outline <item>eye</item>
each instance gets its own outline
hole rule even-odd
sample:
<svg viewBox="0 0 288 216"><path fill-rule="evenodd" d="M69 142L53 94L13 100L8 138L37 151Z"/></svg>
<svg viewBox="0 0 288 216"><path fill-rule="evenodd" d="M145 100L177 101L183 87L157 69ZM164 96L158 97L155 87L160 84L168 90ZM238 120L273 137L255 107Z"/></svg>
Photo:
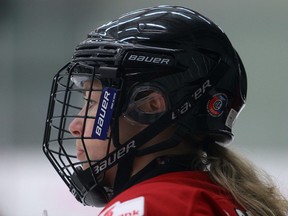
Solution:
<svg viewBox="0 0 288 216"><path fill-rule="evenodd" d="M86 98L83 98L85 102L85 106L88 106L89 109L93 108L97 103L97 101L93 100L90 99L90 100Z"/></svg>
<svg viewBox="0 0 288 216"><path fill-rule="evenodd" d="M96 106L97 102L92 100L90 100L89 103L89 108L92 108L95 104Z"/></svg>

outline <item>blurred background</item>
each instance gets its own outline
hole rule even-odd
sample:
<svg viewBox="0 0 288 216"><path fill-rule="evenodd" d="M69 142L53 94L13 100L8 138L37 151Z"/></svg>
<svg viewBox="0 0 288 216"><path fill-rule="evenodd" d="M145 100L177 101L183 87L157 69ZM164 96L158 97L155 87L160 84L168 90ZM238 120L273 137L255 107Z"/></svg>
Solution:
<svg viewBox="0 0 288 216"><path fill-rule="evenodd" d="M0 216L41 216L44 209L48 210L49 216L57 216L64 215L75 216L84 215L88 216L97 215L98 208L84 207L76 201L42 153L42 142L49 94L53 76L71 57L75 46L85 38L87 34L98 26L126 12L139 8L163 4L175 4L175 1L165 0L140 0L136 1L126 0L56 0L0 0L0 153ZM248 74L248 101L235 126L235 139L232 148L240 152L257 165L269 173L282 192L288 197L288 173L287 169L288 137L288 104L287 100L288 86L286 82L288 78L287 68L288 48L288 25L287 21L288 1L284 0L243 0L239 1L233 0L178 0L177 5L186 6L199 12L213 20L225 31L242 58Z"/></svg>

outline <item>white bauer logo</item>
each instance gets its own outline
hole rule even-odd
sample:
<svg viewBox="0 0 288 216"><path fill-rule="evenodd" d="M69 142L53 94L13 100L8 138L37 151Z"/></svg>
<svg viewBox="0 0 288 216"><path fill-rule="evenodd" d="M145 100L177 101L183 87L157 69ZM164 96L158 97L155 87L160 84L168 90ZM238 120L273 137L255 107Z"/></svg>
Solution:
<svg viewBox="0 0 288 216"><path fill-rule="evenodd" d="M212 86L209 79L207 80L206 80L200 88L199 88L191 95L194 100L198 100L206 91L206 89ZM192 106L190 102L186 101L179 109L177 109L176 113L174 112L172 112L172 120L173 120L179 116L185 114L190 108Z"/></svg>
<svg viewBox="0 0 288 216"><path fill-rule="evenodd" d="M94 167L93 168L93 169L96 175L97 174L102 171L106 169L107 167L111 166L117 161L131 151L131 150L136 148L135 142L133 139L132 141L122 147L116 151L105 160L102 161Z"/></svg>
<svg viewBox="0 0 288 216"><path fill-rule="evenodd" d="M110 93L106 91L104 93L104 98L102 102L99 114L99 117L97 121L97 125L95 131L95 133L99 136L101 136L103 124L104 124L104 120L106 115L106 111L108 106Z"/></svg>
<svg viewBox="0 0 288 216"><path fill-rule="evenodd" d="M170 59L166 58L157 57L141 55L137 55L133 54L135 55L130 55L128 59L130 61L142 62L149 63L160 64L164 64L168 65L170 61Z"/></svg>

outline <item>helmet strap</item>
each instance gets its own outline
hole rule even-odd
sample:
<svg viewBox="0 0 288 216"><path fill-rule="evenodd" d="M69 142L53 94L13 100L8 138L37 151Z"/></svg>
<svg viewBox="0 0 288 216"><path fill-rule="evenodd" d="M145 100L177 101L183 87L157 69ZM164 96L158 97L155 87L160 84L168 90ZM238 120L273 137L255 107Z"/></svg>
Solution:
<svg viewBox="0 0 288 216"><path fill-rule="evenodd" d="M126 157L118 163L117 171L115 179L115 181L113 189L113 196L117 195L118 194L122 191L123 185L124 185L128 182L131 177L131 173L132 173L134 158L136 158L132 155Z"/></svg>
<svg viewBox="0 0 288 216"><path fill-rule="evenodd" d="M153 145L137 151L135 155L138 156L142 156L164 150L175 147L176 146L180 143L182 138L176 133L174 133L172 137L166 140Z"/></svg>
<svg viewBox="0 0 288 216"><path fill-rule="evenodd" d="M114 193L114 197L122 191L140 182L160 175L172 172L188 171L195 170L199 170L199 167L193 165L192 160L193 162L193 157L190 156L192 155L183 155L179 156L163 156L156 158L153 160L148 164L140 171L136 174L128 179L117 192L118 193Z"/></svg>

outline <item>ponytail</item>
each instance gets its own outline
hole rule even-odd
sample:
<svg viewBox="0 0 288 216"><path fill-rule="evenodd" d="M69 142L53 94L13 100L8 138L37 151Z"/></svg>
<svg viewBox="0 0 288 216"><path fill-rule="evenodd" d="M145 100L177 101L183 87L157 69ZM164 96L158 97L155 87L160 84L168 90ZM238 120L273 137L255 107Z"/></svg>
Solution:
<svg viewBox="0 0 288 216"><path fill-rule="evenodd" d="M269 176L264 172L255 168L250 162L226 148L214 143L205 146L206 157L205 160L207 164L210 175L213 181L227 189L232 194L236 201L252 214L254 216L287 216L288 212L288 201L281 195Z"/></svg>

